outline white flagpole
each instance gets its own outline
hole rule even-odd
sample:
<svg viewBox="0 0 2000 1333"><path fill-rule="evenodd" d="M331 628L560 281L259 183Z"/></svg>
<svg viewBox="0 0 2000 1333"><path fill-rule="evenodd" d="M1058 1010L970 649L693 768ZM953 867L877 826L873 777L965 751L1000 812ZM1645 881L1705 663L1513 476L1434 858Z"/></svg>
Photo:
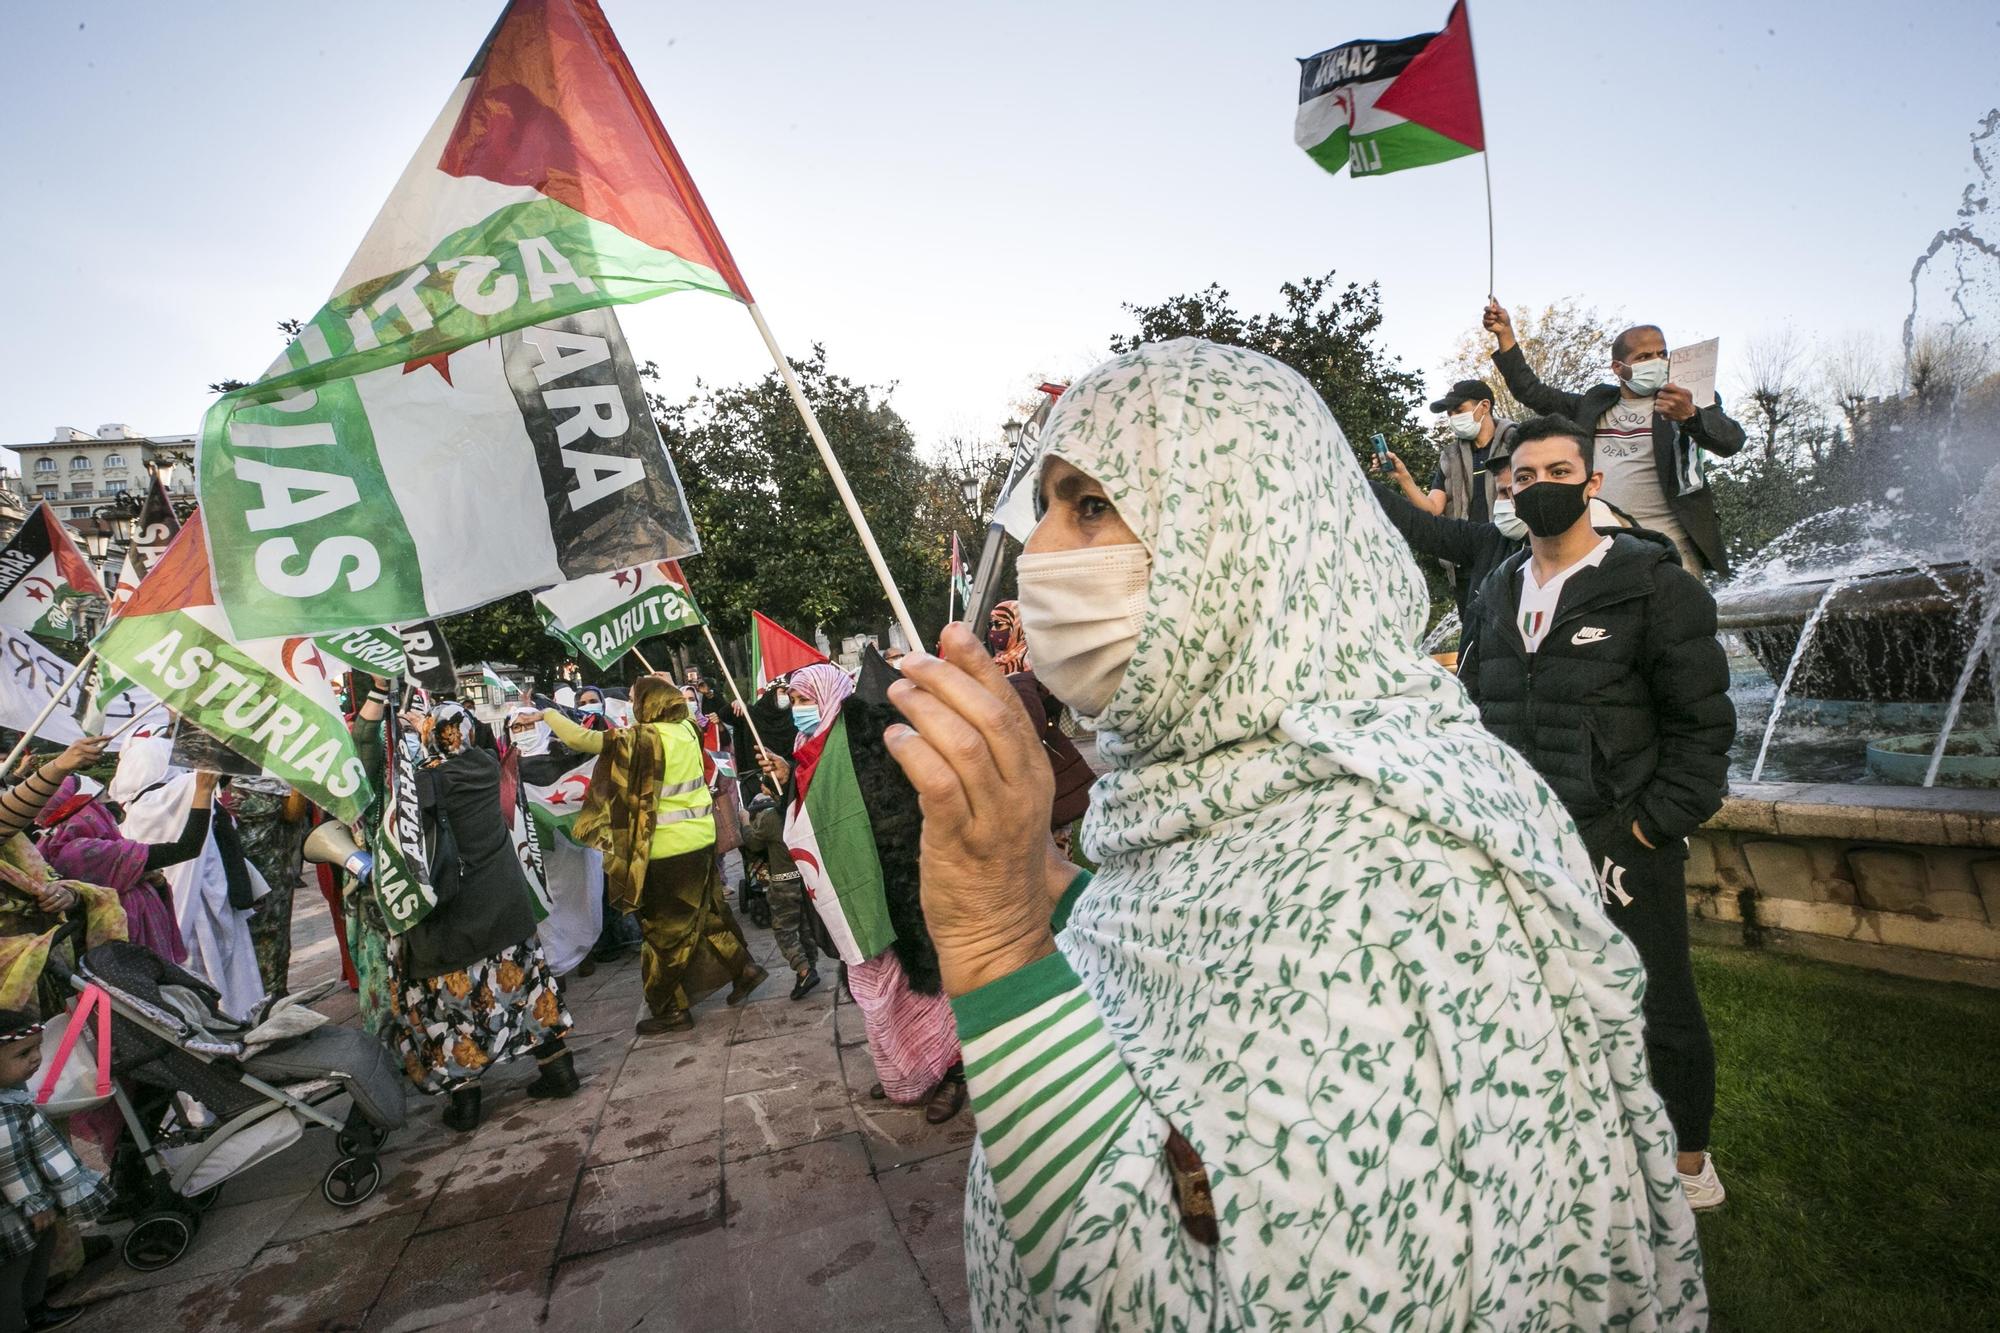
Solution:
<svg viewBox="0 0 2000 1333"><path fill-rule="evenodd" d="M923 643L909 611L886 566L869 524L858 503L813 411L756 302L747 302L746 306L802 418L851 521L855 527L874 571L891 604L892 611L908 642L919 650Z"/></svg>
<svg viewBox="0 0 2000 1333"><path fill-rule="evenodd" d="M752 737L756 749L761 753L766 751L752 719L749 706L743 699L726 662L705 618L702 619L701 629L733 698L740 709L743 720Z"/></svg>
<svg viewBox="0 0 2000 1333"><path fill-rule="evenodd" d="M19 742L0 764L0 779L11 771L34 737L37 730L52 714L59 703L91 667L99 654L94 644L80 660L67 678L51 697L40 713L24 731Z"/></svg>

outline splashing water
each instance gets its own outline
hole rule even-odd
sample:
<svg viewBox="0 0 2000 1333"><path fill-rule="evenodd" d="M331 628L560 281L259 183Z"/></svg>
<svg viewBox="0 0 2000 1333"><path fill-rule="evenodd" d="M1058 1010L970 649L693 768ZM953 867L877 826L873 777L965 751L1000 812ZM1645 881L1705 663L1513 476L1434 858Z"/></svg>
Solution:
<svg viewBox="0 0 2000 1333"><path fill-rule="evenodd" d="M1969 652L1953 693L1921 785L1925 787L1934 787L1952 733L1956 726L1965 695L1981 661L1989 647L1996 620L2000 618L2000 603L1989 598L1980 630Z"/></svg>
<svg viewBox="0 0 2000 1333"><path fill-rule="evenodd" d="M1759 781L1775 734L1796 675L1831 602L1838 593L1857 580L1858 575L1847 575L1836 579L1829 585L1803 625L1798 643L1775 695L1758 754L1749 780L1754 783Z"/></svg>

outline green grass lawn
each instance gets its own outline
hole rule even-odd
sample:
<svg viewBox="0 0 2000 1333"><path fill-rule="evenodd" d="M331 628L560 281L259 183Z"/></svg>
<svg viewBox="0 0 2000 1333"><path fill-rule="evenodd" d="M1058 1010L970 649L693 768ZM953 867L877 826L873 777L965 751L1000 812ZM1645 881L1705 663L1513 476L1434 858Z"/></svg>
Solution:
<svg viewBox="0 0 2000 1333"><path fill-rule="evenodd" d="M1756 951L1697 946L1695 970L1718 1052L1718 1106L1712 1148L1730 1198L1700 1222L1715 1329L1730 1333L1776 1330L1991 1330L2000 1327L2000 991L1913 981Z"/></svg>

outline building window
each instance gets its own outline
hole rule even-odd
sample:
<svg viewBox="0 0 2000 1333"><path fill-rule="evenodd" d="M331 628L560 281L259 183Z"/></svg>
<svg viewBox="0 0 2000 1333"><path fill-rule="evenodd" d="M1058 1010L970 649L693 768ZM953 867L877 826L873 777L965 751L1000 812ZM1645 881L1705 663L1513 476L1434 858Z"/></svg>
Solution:
<svg viewBox="0 0 2000 1333"><path fill-rule="evenodd" d="M103 463L104 468L108 470L124 470L125 462L121 455L114 453L106 456Z"/></svg>
<svg viewBox="0 0 2000 1333"><path fill-rule="evenodd" d="M121 479L108 480L104 487L104 494L113 496L127 493L128 483Z"/></svg>
<svg viewBox="0 0 2000 1333"><path fill-rule="evenodd" d="M92 513L90 507L77 507L69 509L69 517L73 520L90 518Z"/></svg>
<svg viewBox="0 0 2000 1333"><path fill-rule="evenodd" d="M69 466L72 472L89 471L92 465L90 459L86 456L74 456Z"/></svg>
<svg viewBox="0 0 2000 1333"><path fill-rule="evenodd" d="M57 463L53 458L43 457L36 460L35 469L36 473L49 473L57 471Z"/></svg>
<svg viewBox="0 0 2000 1333"><path fill-rule="evenodd" d="M59 487L52 485L43 485L38 488L38 497L44 499L56 499L59 493Z"/></svg>

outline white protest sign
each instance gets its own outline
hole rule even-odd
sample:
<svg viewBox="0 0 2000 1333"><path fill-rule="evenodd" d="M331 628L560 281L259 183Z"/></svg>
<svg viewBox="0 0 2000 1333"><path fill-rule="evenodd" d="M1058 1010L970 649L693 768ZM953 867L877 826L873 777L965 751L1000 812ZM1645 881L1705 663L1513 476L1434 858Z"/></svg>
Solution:
<svg viewBox="0 0 2000 1333"><path fill-rule="evenodd" d="M1711 338L1670 352L1671 382L1688 391L1696 408L1714 406L1720 340Z"/></svg>
<svg viewBox="0 0 2000 1333"><path fill-rule="evenodd" d="M74 665L56 655L21 631L0 625L0 706L0 726L19 732L28 728L68 678ZM83 736L73 711L81 681L65 693L65 704L54 709L35 731L39 739L65 745Z"/></svg>

